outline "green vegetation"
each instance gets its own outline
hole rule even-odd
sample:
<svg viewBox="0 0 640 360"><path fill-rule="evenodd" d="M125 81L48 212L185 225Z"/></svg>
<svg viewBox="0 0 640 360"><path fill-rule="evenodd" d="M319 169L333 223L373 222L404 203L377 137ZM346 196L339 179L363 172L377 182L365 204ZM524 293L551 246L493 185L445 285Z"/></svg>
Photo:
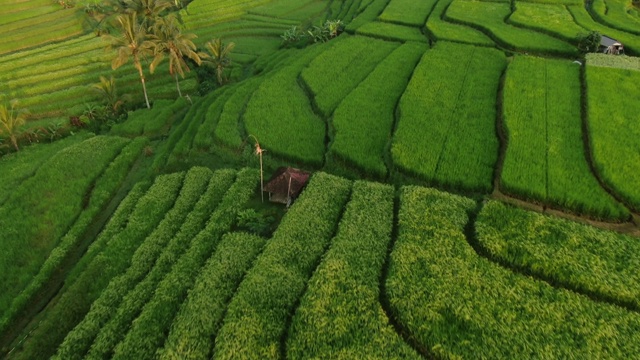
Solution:
<svg viewBox="0 0 640 360"><path fill-rule="evenodd" d="M605 67L631 70L640 71L640 58L636 57L632 57L623 55L615 56L611 56L607 54L587 54L586 57L587 65L591 67Z"/></svg>
<svg viewBox="0 0 640 360"><path fill-rule="evenodd" d="M636 149L640 125L637 120L637 115L640 111L640 103L626 100L621 94L636 94L640 89L640 72L631 70L591 66L587 65L586 72L587 97L588 105L588 131L594 164L596 169L606 183L630 206L636 210L640 210L640 189L636 186L640 181L640 156L630 156L630 149Z"/></svg>
<svg viewBox="0 0 640 360"><path fill-rule="evenodd" d="M411 358L416 359L420 358L394 331L381 308L379 301L379 281L391 236L393 222L394 188L387 185L358 181L354 183L351 199L347 205L336 236L318 268L310 280L307 289L293 318L287 341L287 357L292 359L307 358Z"/></svg>
<svg viewBox="0 0 640 360"><path fill-rule="evenodd" d="M65 148L52 157L37 170L34 176L21 183L17 188L13 189L5 203L0 209L0 225L3 235L3 250L0 256L0 267L4 279L0 287L0 307L3 317L12 301L29 283L84 207L83 198L92 185L109 164L126 144L127 140L115 137L94 137L78 144Z"/></svg>
<svg viewBox="0 0 640 360"><path fill-rule="evenodd" d="M390 22L397 23L410 26L423 27L429 14L432 10L437 0L419 1L418 2L410 0L390 0L389 3L379 17L380 20Z"/></svg>
<svg viewBox="0 0 640 360"><path fill-rule="evenodd" d="M586 29L593 31L597 31L601 34L614 38L623 43L627 54L640 55L640 39L636 35L610 27L595 21L591 16L590 12L587 11L583 5L576 6L572 5L567 7L569 11L578 25Z"/></svg>
<svg viewBox="0 0 640 360"><path fill-rule="evenodd" d="M631 0L594 0L591 4L591 13L595 19L611 27L636 35L640 35L640 17L637 8L634 8Z"/></svg>
<svg viewBox="0 0 640 360"><path fill-rule="evenodd" d="M525 269L530 273L548 278L567 287L620 304L626 304L636 309L640 308L640 276L635 265L640 262L640 244L637 239L573 222L515 208L496 201L490 201L483 208L478 217L476 230L480 244L494 257L504 262Z"/></svg>
<svg viewBox="0 0 640 360"><path fill-rule="evenodd" d="M424 44L408 43L399 47L380 63L372 73L353 91L345 98L335 112L333 118L333 123L335 130L334 140L330 149L331 153L349 164L353 164L366 173L378 178L386 177L387 170L384 160L387 145L393 129L394 115L397 102L406 87L412 72L422 55L428 49Z"/></svg>
<svg viewBox="0 0 640 360"><path fill-rule="evenodd" d="M390 41L398 41L405 42L409 41L418 42L427 42L427 37L418 29L411 27L391 23L377 22L370 22L359 27L356 31L357 34Z"/></svg>
<svg viewBox="0 0 640 360"><path fill-rule="evenodd" d="M287 320L295 308L296 303L305 290L305 286L322 255L326 250L335 231L335 226L347 201L351 188L351 183L346 180L322 173L315 173L303 194L299 197L283 219L278 228L260 256L239 287L228 308L224 323L215 341L214 359L252 358L277 359L280 355L279 343L286 330Z"/></svg>
<svg viewBox="0 0 640 360"><path fill-rule="evenodd" d="M493 46L495 45L494 41L480 31L470 27L452 23L444 20L444 15L453 0L439 0L435 5L434 9L428 19L426 25L428 31L435 39L440 40L471 44L476 45Z"/></svg>
<svg viewBox="0 0 640 360"><path fill-rule="evenodd" d="M144 109L129 112L126 122L114 125L111 129L111 134L131 137L143 135L148 136L156 136L167 130L175 119L177 114L190 104L184 98L180 98L174 101L172 100L158 100L154 102L152 110Z"/></svg>
<svg viewBox="0 0 640 360"><path fill-rule="evenodd" d="M353 37L341 36L332 47L316 57L302 72L301 77L312 93L316 104L324 116L329 116L340 103L378 64L396 48L399 44L365 37Z"/></svg>
<svg viewBox="0 0 640 360"><path fill-rule="evenodd" d="M258 178L257 170L245 169L238 173L237 179L222 199L218 209L213 213L205 228L193 239L190 247L158 284L152 297L147 303L131 326L125 337L115 348L113 354L113 359L146 359L154 357L156 349L161 346L180 305L195 282L195 277L217 245L222 235L230 230L238 212L242 209L255 189Z"/></svg>
<svg viewBox="0 0 640 360"><path fill-rule="evenodd" d="M243 135L240 131L240 127L239 123L247 103L252 94L262 81L262 78L256 77L241 84L231 95L224 105L214 132L215 139L219 141L224 145L234 149L240 148L244 140Z"/></svg>
<svg viewBox="0 0 640 360"><path fill-rule="evenodd" d="M506 64L505 55L494 49L467 46L442 42L436 45L433 50L427 51L416 68L407 88L399 103L400 116L391 149L394 164L405 172L445 186L467 190L488 191L492 188L493 168L497 158L498 141L495 134L496 100L499 78ZM426 129L421 132L414 129Z"/></svg>
<svg viewBox="0 0 640 360"><path fill-rule="evenodd" d="M445 15L445 19L455 21L473 27L475 27L489 35L500 44L508 48L519 51L547 54L554 54L564 56L573 56L577 54L577 49L565 42L544 34L529 30L518 28L507 24L503 21L511 12L509 3L493 2L484 2L460 0L455 0L450 5Z"/></svg>
<svg viewBox="0 0 640 360"><path fill-rule="evenodd" d="M538 201L579 213L606 220L626 220L630 213L602 189L590 169L585 156L581 117L580 66L568 61L518 56L509 65L505 79L503 107L505 131L508 138L508 144L499 185L505 190L530 200Z"/></svg>
<svg viewBox="0 0 640 360"><path fill-rule="evenodd" d="M108 320L99 330L87 356L89 359L104 358L111 355L115 346L127 335L121 329L128 328L147 302L151 299L158 284L171 270L173 266L185 253L191 247L192 242L205 226L207 222L219 206L223 197L232 184L236 176L236 171L223 170L215 173L208 185L207 189L193 209L187 216L180 230L167 244L150 270L145 277L123 296L120 304L115 304Z"/></svg>
<svg viewBox="0 0 640 360"><path fill-rule="evenodd" d="M509 18L509 22L516 25L547 33L553 36L557 36L570 42L575 42L579 35L585 32L585 29L574 22L573 18L565 6L558 4L545 4L521 2L517 2L516 9Z"/></svg>
<svg viewBox="0 0 640 360"><path fill-rule="evenodd" d="M386 287L392 310L411 335L436 356L446 358L497 358L532 357L566 358L599 357L626 358L640 352L639 315L616 306L594 302L586 297L567 290L557 289L544 282L512 272L480 257L467 242L464 230L468 220L467 213L475 207L474 201L425 188L406 187L402 191L399 218L399 234L391 258Z"/></svg>
<svg viewBox="0 0 640 360"><path fill-rule="evenodd" d="M142 278L148 273L167 244L180 228L190 210L207 187L212 175L211 171L205 168L192 168L185 176L183 186L173 206L154 230L140 245L131 258L131 264L123 274L113 278L97 299L92 303L91 308L82 321L68 334L58 350L57 356L61 359L80 359L87 351L97 333L111 315L114 309L128 291Z"/></svg>
<svg viewBox="0 0 640 360"><path fill-rule="evenodd" d="M252 265L254 259L262 249L265 243L265 239L245 233L228 233L223 237L215 252L202 269L193 288L184 302L173 323L167 340L163 349L160 353L160 359L197 359L210 358L213 346L213 340L220 327L228 303L245 273Z"/></svg>
<svg viewBox="0 0 640 360"><path fill-rule="evenodd" d="M159 176L144 196L140 198L130 214L121 213L123 219L115 215L95 242L105 243L99 253L95 254L75 281L66 288L55 305L49 312L47 317L32 334L25 344L24 351L14 356L19 359L49 358L55 354L57 348L68 332L76 326L90 309L92 302L96 300L112 279L126 271L136 250L162 219L173 205L182 185L184 173ZM139 189L131 190L136 198Z"/></svg>

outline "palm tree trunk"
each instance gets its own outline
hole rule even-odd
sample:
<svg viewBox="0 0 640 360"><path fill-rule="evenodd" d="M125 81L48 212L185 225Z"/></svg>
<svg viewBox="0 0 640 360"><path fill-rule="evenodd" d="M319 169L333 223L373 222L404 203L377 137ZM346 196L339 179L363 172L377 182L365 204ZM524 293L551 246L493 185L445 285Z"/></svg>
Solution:
<svg viewBox="0 0 640 360"><path fill-rule="evenodd" d="M139 61L136 56L135 61L135 65L138 70L142 85L146 103L147 108L151 109L150 104L148 98L147 92L144 75L143 72L141 65Z"/></svg>
<svg viewBox="0 0 640 360"><path fill-rule="evenodd" d="M10 137L12 144L16 150L17 151L19 151L19 148L16 136L13 133Z"/></svg>
<svg viewBox="0 0 640 360"><path fill-rule="evenodd" d="M173 75L175 75L176 84L179 95L179 97L183 97L182 96L179 84L178 74L177 73Z"/></svg>

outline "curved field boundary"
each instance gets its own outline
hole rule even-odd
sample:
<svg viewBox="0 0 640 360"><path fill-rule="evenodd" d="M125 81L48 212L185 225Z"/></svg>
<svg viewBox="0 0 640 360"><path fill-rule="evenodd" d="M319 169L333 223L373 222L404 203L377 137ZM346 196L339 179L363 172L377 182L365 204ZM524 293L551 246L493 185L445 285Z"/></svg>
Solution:
<svg viewBox="0 0 640 360"><path fill-rule="evenodd" d="M555 287L565 288L590 297L594 300L620 306L632 311L640 312L640 278L634 265L640 262L640 245L637 238L597 229L593 227L513 207L494 200L485 204L480 212L474 225L478 244L489 258L527 275L542 279Z"/></svg>
<svg viewBox="0 0 640 360"><path fill-rule="evenodd" d="M594 301L586 297L507 270L479 256L470 245L464 233L473 229L473 219L469 220L467 213L473 212L476 205L473 201L425 188L405 187L402 194L398 238L392 256L387 284L387 289L391 305L400 320L419 341L434 352L437 357L502 357L507 358L544 356L555 357L582 357L599 356L628 357L640 351L637 328L640 315L616 306ZM620 343L617 339L629 340Z"/></svg>
<svg viewBox="0 0 640 360"><path fill-rule="evenodd" d="M435 5L434 9L426 22L426 28L431 37L437 40L440 40L492 47L496 45L493 40L477 29L467 26L449 22L444 19L447 10L453 0L439 0Z"/></svg>
<svg viewBox="0 0 640 360"><path fill-rule="evenodd" d="M325 173L315 173L306 189L289 210L263 252L240 285L228 308L223 325L216 339L213 354L214 359L254 358L271 359L283 358L285 354L282 342L286 335L289 322L313 272L330 243L351 190L351 182Z"/></svg>
<svg viewBox="0 0 640 360"><path fill-rule="evenodd" d="M288 359L313 358L387 358L420 359L420 355L415 352L395 333L379 303L379 281L391 238L394 216L394 187L387 185L357 181L353 187L352 195L339 226L337 234L319 266L309 281L308 287L293 318L286 344Z"/></svg>

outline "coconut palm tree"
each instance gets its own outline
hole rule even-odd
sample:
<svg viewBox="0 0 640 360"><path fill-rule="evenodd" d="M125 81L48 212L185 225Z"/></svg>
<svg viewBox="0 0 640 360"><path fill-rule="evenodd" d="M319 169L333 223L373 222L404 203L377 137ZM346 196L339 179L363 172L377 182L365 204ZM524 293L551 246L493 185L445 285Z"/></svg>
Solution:
<svg viewBox="0 0 640 360"><path fill-rule="evenodd" d="M117 89L115 80L113 76L109 78L103 77L105 76L100 76L100 83L92 85L92 88L102 95L105 102L106 109L113 115L118 114L122 107L128 99L128 96L119 96Z"/></svg>
<svg viewBox="0 0 640 360"><path fill-rule="evenodd" d="M16 151L19 151L19 147L17 141L17 129L21 126L26 122L25 115L26 111L22 110L23 111L17 110L18 100L12 100L9 107L4 104L0 104L0 134L6 134L9 138Z"/></svg>
<svg viewBox="0 0 640 360"><path fill-rule="evenodd" d="M210 58L203 60L215 67L218 83L221 85L226 82L226 77L224 74L225 69L231 65L231 60L229 56L231 52L235 47L235 43L231 42L225 45L219 37L205 44L210 54Z"/></svg>
<svg viewBox="0 0 640 360"><path fill-rule="evenodd" d="M164 11L174 6L170 1L166 0L125 0L125 7L128 12L135 12L139 16L142 23L148 30L152 27Z"/></svg>
<svg viewBox="0 0 640 360"><path fill-rule="evenodd" d="M169 72L171 76L175 78L177 88L179 96L182 97L179 83L178 74L184 79L184 73L191 71L185 59L186 56L191 59L199 65L201 64L201 57L196 51L196 45L191 41L198 36L190 33L182 33L180 25L175 15L170 14L157 20L153 28L153 34L149 35L152 46L154 58L150 66L150 71L152 74L166 55L169 59Z"/></svg>
<svg viewBox="0 0 640 360"><path fill-rule="evenodd" d="M116 69L128 62L129 58L133 59L134 66L138 71L141 81L147 107L150 108L146 87L144 74L141 63L141 58L151 53L152 43L147 38L147 31L143 24L139 21L136 12L117 16L117 23L121 33L116 36L109 34L102 36L110 43L109 47L116 50L117 55L112 62L112 69Z"/></svg>

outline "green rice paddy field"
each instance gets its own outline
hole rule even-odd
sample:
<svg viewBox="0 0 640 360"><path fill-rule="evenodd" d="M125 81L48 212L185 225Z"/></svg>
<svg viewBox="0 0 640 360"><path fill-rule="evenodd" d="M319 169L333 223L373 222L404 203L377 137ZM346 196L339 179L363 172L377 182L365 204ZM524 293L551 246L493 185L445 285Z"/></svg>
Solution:
<svg viewBox="0 0 640 360"><path fill-rule="evenodd" d="M514 0L196 0L170 1L169 11L179 15L182 33L191 33L198 53L215 37L235 45L223 72L229 81L219 85L214 71L190 62L184 77L173 77L166 59L150 74L151 54L140 58L152 109L146 109L139 73L131 60L114 71L104 33L118 34L98 10L109 13L108 0L7 0L0 15L0 107L0 148L0 359L512 359L516 358L631 359L640 355L640 105L640 7L631 0ZM282 165L309 171L310 180L290 205L271 203L260 187ZM94 85L112 76L125 102L124 116L99 123L88 116L106 101ZM577 37L594 30L624 43L626 55L580 54ZM338 35L312 39L311 34L335 19L343 22ZM12 131L5 124L18 113L27 121ZM72 126L75 118L90 119L87 127ZM16 135L21 150L14 151L10 134ZM298 32L298 39L286 42L284 35ZM150 8L163 1L144 0ZM19 100L12 114L9 101Z"/></svg>

